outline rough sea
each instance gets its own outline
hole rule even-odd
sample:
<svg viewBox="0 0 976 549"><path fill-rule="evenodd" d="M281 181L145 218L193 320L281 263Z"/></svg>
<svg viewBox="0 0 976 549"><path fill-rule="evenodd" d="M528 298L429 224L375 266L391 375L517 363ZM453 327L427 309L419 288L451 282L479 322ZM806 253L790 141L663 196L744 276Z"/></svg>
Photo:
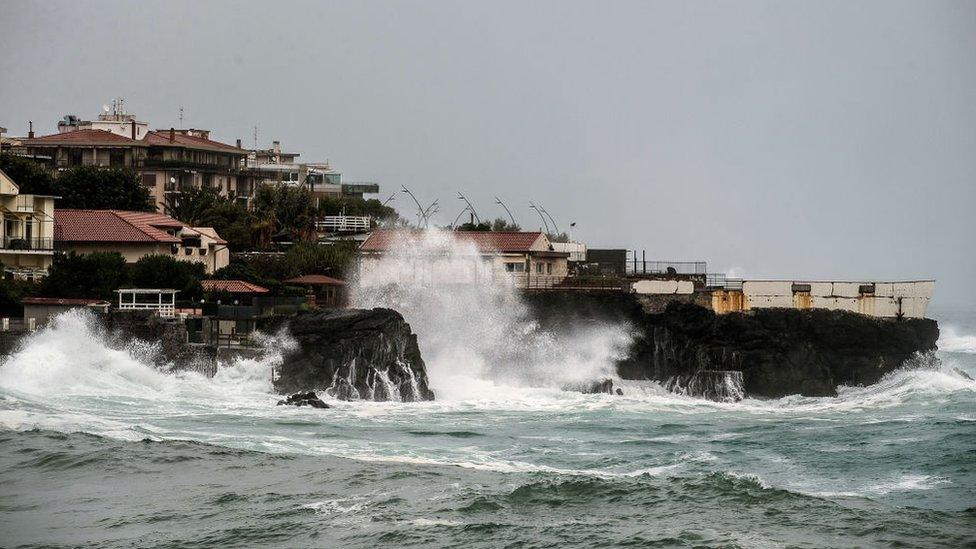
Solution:
<svg viewBox="0 0 976 549"><path fill-rule="evenodd" d="M111 342L86 315L69 313L36 334L0 366L0 547L232 547L237 546L324 547L963 547L976 545L976 384L954 369L976 376L976 314L968 311L932 312L941 322L940 367L897 371L870 387L841 387L837 398L787 398L720 403L669 394L651 384L625 386L625 396L593 395L472 378L443 375L444 365L429 364L438 401L423 403L333 402L330 410L274 406L278 397L271 393L269 360L227 363L213 380L190 373L167 375L146 365L147 349Z"/></svg>

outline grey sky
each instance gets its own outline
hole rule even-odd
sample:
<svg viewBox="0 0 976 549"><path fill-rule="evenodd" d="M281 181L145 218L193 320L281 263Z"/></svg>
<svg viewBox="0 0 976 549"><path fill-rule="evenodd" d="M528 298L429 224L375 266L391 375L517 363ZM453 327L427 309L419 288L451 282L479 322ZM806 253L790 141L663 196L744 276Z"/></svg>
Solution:
<svg viewBox="0 0 976 549"><path fill-rule="evenodd" d="M527 201L542 202L562 227L577 220L577 235L593 246L646 248L650 258L708 260L713 271L734 268L748 277L862 278L937 278L936 301L976 303L976 2L374 2L315 3L121 2L0 2L0 125L22 136L30 119L39 133L51 133L64 113L92 117L113 97L125 96L129 110L158 128L176 125L179 106L185 106L185 126L210 128L218 140L251 142L252 125L258 124L261 146L276 138L307 160L329 159L349 180L379 180L386 196L404 183L423 200L441 199L441 223L449 223L463 206L454 194L461 189L485 217L504 214L491 197L506 199L524 228L541 225ZM404 196L394 203L407 215L412 208Z"/></svg>

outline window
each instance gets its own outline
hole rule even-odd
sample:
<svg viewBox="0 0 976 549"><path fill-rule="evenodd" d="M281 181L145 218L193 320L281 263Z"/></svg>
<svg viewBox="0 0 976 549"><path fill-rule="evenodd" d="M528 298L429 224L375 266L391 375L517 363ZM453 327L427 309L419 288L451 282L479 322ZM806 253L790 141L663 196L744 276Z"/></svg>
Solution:
<svg viewBox="0 0 976 549"><path fill-rule="evenodd" d="M524 272L525 268L524 263L506 263L505 268L507 272Z"/></svg>
<svg viewBox="0 0 976 549"><path fill-rule="evenodd" d="M154 187L156 183L156 173L142 173L142 184L147 187Z"/></svg>
<svg viewBox="0 0 976 549"><path fill-rule="evenodd" d="M80 149L69 149L67 153L68 155L68 166L78 166L82 165L83 151Z"/></svg>
<svg viewBox="0 0 976 549"><path fill-rule="evenodd" d="M199 249L199 253L202 257L203 256L207 255L207 251L209 251L205 248L201 248Z"/></svg>
<svg viewBox="0 0 976 549"><path fill-rule="evenodd" d="M536 263L536 273L539 274L543 274L544 270L544 264L540 263Z"/></svg>
<svg viewBox="0 0 976 549"><path fill-rule="evenodd" d="M111 149L109 155L109 165L112 167L121 167L125 165L125 151L123 150Z"/></svg>
<svg viewBox="0 0 976 549"><path fill-rule="evenodd" d="M552 263L548 263L546 264L547 274L550 275L552 274Z"/></svg>

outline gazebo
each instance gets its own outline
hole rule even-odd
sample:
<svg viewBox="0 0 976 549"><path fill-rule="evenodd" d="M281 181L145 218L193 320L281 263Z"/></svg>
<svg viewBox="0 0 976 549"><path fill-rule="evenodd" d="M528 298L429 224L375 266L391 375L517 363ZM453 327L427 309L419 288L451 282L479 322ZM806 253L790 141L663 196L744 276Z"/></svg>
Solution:
<svg viewBox="0 0 976 549"><path fill-rule="evenodd" d="M309 304L320 307L342 307L345 303L345 293L343 289L346 284L346 281L323 275L313 274L300 276L283 281L286 285L301 286L306 287L308 291Z"/></svg>

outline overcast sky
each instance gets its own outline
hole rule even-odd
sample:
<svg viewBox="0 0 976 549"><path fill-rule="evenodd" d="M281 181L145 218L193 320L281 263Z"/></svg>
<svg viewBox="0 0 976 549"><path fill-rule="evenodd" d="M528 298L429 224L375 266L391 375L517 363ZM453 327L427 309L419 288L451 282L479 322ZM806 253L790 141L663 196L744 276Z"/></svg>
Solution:
<svg viewBox="0 0 976 549"><path fill-rule="evenodd" d="M405 184L423 201L441 200L440 223L448 224L463 206L454 193L464 191L484 218L504 215L493 196L506 200L524 229L542 225L527 202L542 203L563 230L576 220L576 235L591 246L646 249L649 258L707 260L711 269L752 277L938 279L936 301L976 304L976 2L359 2L4 2L0 6L0 125L21 136L32 119L39 134L55 132L57 119L68 113L92 119L114 97L125 96L127 108L155 127L176 126L183 105L186 126L211 129L215 139L252 144L255 124L261 147L276 139L307 161L329 160L348 181L378 181L385 197ZM394 203L405 215L413 212L408 197L400 195Z"/></svg>

